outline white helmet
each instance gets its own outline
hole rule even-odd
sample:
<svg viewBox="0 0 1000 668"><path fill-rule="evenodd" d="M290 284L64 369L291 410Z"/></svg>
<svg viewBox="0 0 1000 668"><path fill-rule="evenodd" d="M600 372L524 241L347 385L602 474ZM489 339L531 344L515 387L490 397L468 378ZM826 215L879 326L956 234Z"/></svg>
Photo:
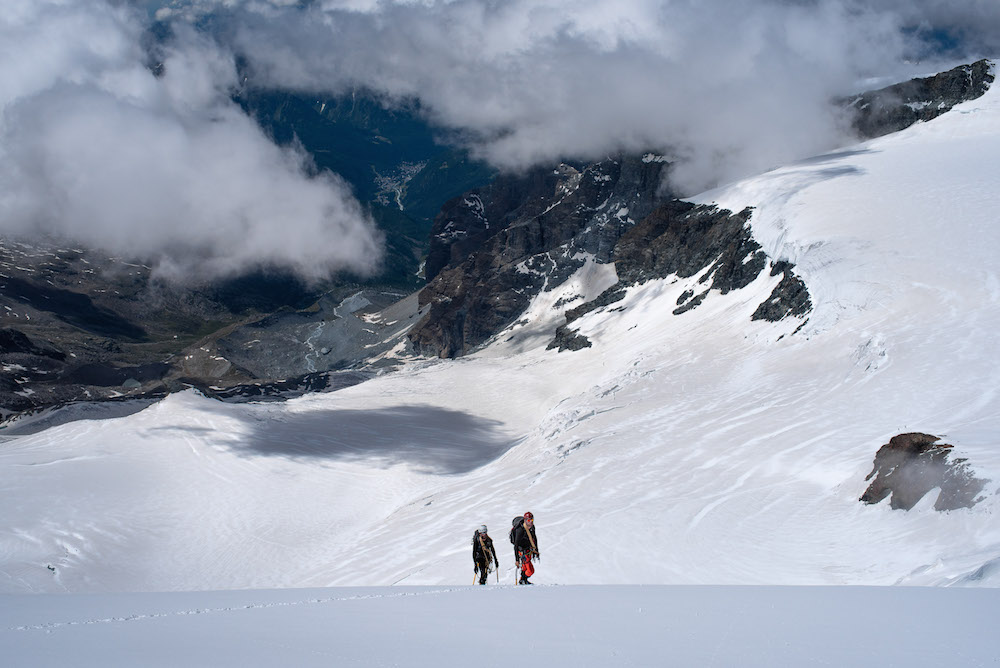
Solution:
<svg viewBox="0 0 1000 668"><path fill-rule="evenodd" d="M487 534L487 527L485 524L480 526L478 530L480 534Z"/></svg>

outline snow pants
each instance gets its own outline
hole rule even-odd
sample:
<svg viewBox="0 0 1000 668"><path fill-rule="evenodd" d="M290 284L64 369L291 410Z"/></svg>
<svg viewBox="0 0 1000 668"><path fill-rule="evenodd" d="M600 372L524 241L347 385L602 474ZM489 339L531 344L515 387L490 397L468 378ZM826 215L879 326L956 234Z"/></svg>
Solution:
<svg viewBox="0 0 1000 668"><path fill-rule="evenodd" d="M524 582L533 575L535 571L531 559L531 553L519 551L517 555L517 561L519 568L519 583Z"/></svg>
<svg viewBox="0 0 1000 668"><path fill-rule="evenodd" d="M493 563L489 561L478 562L477 560L476 565L478 570L479 576L479 584L484 586L487 582L487 578L490 571L490 565Z"/></svg>

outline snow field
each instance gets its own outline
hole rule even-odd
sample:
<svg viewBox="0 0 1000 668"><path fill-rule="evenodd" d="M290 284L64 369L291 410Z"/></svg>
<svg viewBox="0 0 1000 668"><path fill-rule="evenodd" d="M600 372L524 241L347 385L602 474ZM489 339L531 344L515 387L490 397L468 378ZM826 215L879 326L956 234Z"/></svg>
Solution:
<svg viewBox="0 0 1000 668"><path fill-rule="evenodd" d="M227 666L374 666L509 665L525 661L548 666L691 666L862 665L875 659L887 665L924 666L972 666L993 664L999 649L993 626L1000 604L989 589L949 590L926 588L811 587L513 586L507 587L419 587L304 589L156 594L44 595L0 595L0 644L10 665L64 666L70 656L74 666L142 665L151 667L184 665Z"/></svg>
<svg viewBox="0 0 1000 668"><path fill-rule="evenodd" d="M565 354L544 350L563 311L614 284L613 268L587 263L572 281L538 297L525 319L483 351L461 360L420 362L354 387L277 404L226 405L189 393L176 394L132 416L59 425L0 445L0 590L8 592L93 592L406 585L457 586L472 581L469 541L476 525L488 523L501 557L501 582L513 582L513 563L505 536L513 515L534 511L543 558L534 581L559 584L992 585L998 584L1000 479L997 331L1000 326L998 239L1000 95L1000 90L902 133L769 172L700 197L734 210L752 205L754 235L774 259L790 259L809 287L815 308L806 321L750 322L750 316L779 280L764 274L744 290L711 295L695 310L674 317L676 298L699 279L653 281L630 289L626 299L574 322L594 347ZM876 450L892 436L910 430L941 435L990 482L983 502L968 510L935 513L933 492L909 513L859 503Z"/></svg>

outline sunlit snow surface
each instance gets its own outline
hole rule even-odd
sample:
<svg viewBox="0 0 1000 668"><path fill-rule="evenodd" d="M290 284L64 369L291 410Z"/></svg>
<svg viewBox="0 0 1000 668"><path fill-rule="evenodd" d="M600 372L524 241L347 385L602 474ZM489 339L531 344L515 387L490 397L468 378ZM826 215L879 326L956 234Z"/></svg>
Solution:
<svg viewBox="0 0 1000 668"><path fill-rule="evenodd" d="M575 321L594 347L564 354L545 350L570 295L594 296L615 279L590 262L571 282L536 299L527 319L477 355L454 361L427 361L338 392L306 396L286 403L226 405L188 391L129 416L67 423L0 443L0 591L16 594L400 585L465 586L473 577L469 543L475 526L489 524L501 556L500 583L513 584L513 564L505 533L514 514L535 513L542 558L534 580L540 584L1000 585L1000 348L1000 88L930 123L705 194L700 199L736 210L753 205L753 233L772 257L792 260L809 288L815 308L806 321L751 322L750 316L779 280L765 273L747 289L709 296L700 307L675 317L677 299L696 279L654 281L631 290L626 300ZM859 504L876 449L896 433L918 430L944 437L990 483L973 509L935 513L933 492L909 512ZM492 621L523 610L515 596L539 596L550 616L574 610L586 589L555 587L440 594L467 638L495 631ZM927 593L879 594L814 589L816 615L832 596L842 624L858 626L857 610L882 609L882 623L916 607L960 615L966 600ZM2 596L5 638L27 648L34 624L84 620L105 599ZM706 634L676 601L693 591L730 592L735 613L752 618L781 590L637 588L636 597ZM232 594L233 600L263 602L352 596L336 591ZM408 589L400 589L382 611L424 626L436 603L409 617L398 608ZM967 607L996 619L996 590L985 590ZM147 627L137 620L129 629L192 623L188 617L167 617ZM595 621L584 615L583 647L594 647ZM76 626L49 628L73 648ZM229 616L181 636L241 623ZM107 615L140 613L118 597ZM147 598L154 612L173 609L170 597ZM405 641L441 648L434 633ZM730 616L705 612L715 627L730 625ZM994 640L979 639L986 656L1000 653ZM854 664L854 654L834 654L833 664ZM302 605L285 621L292 625L312 607ZM198 608L193 599L177 598L180 609ZM365 640L381 637L359 622ZM203 593L209 608L225 604Z"/></svg>

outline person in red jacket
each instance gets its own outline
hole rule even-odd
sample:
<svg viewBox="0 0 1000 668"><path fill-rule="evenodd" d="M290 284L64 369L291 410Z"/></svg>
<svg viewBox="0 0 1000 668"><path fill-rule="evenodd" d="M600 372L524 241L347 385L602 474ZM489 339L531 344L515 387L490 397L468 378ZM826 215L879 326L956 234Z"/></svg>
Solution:
<svg viewBox="0 0 1000 668"><path fill-rule="evenodd" d="M513 540L516 562L519 569L519 579L518 584L533 584L527 579L535 572L532 563L532 558L539 559L540 555L538 548L538 543L533 520L532 512L526 512L523 516L523 521L516 525L513 530Z"/></svg>

